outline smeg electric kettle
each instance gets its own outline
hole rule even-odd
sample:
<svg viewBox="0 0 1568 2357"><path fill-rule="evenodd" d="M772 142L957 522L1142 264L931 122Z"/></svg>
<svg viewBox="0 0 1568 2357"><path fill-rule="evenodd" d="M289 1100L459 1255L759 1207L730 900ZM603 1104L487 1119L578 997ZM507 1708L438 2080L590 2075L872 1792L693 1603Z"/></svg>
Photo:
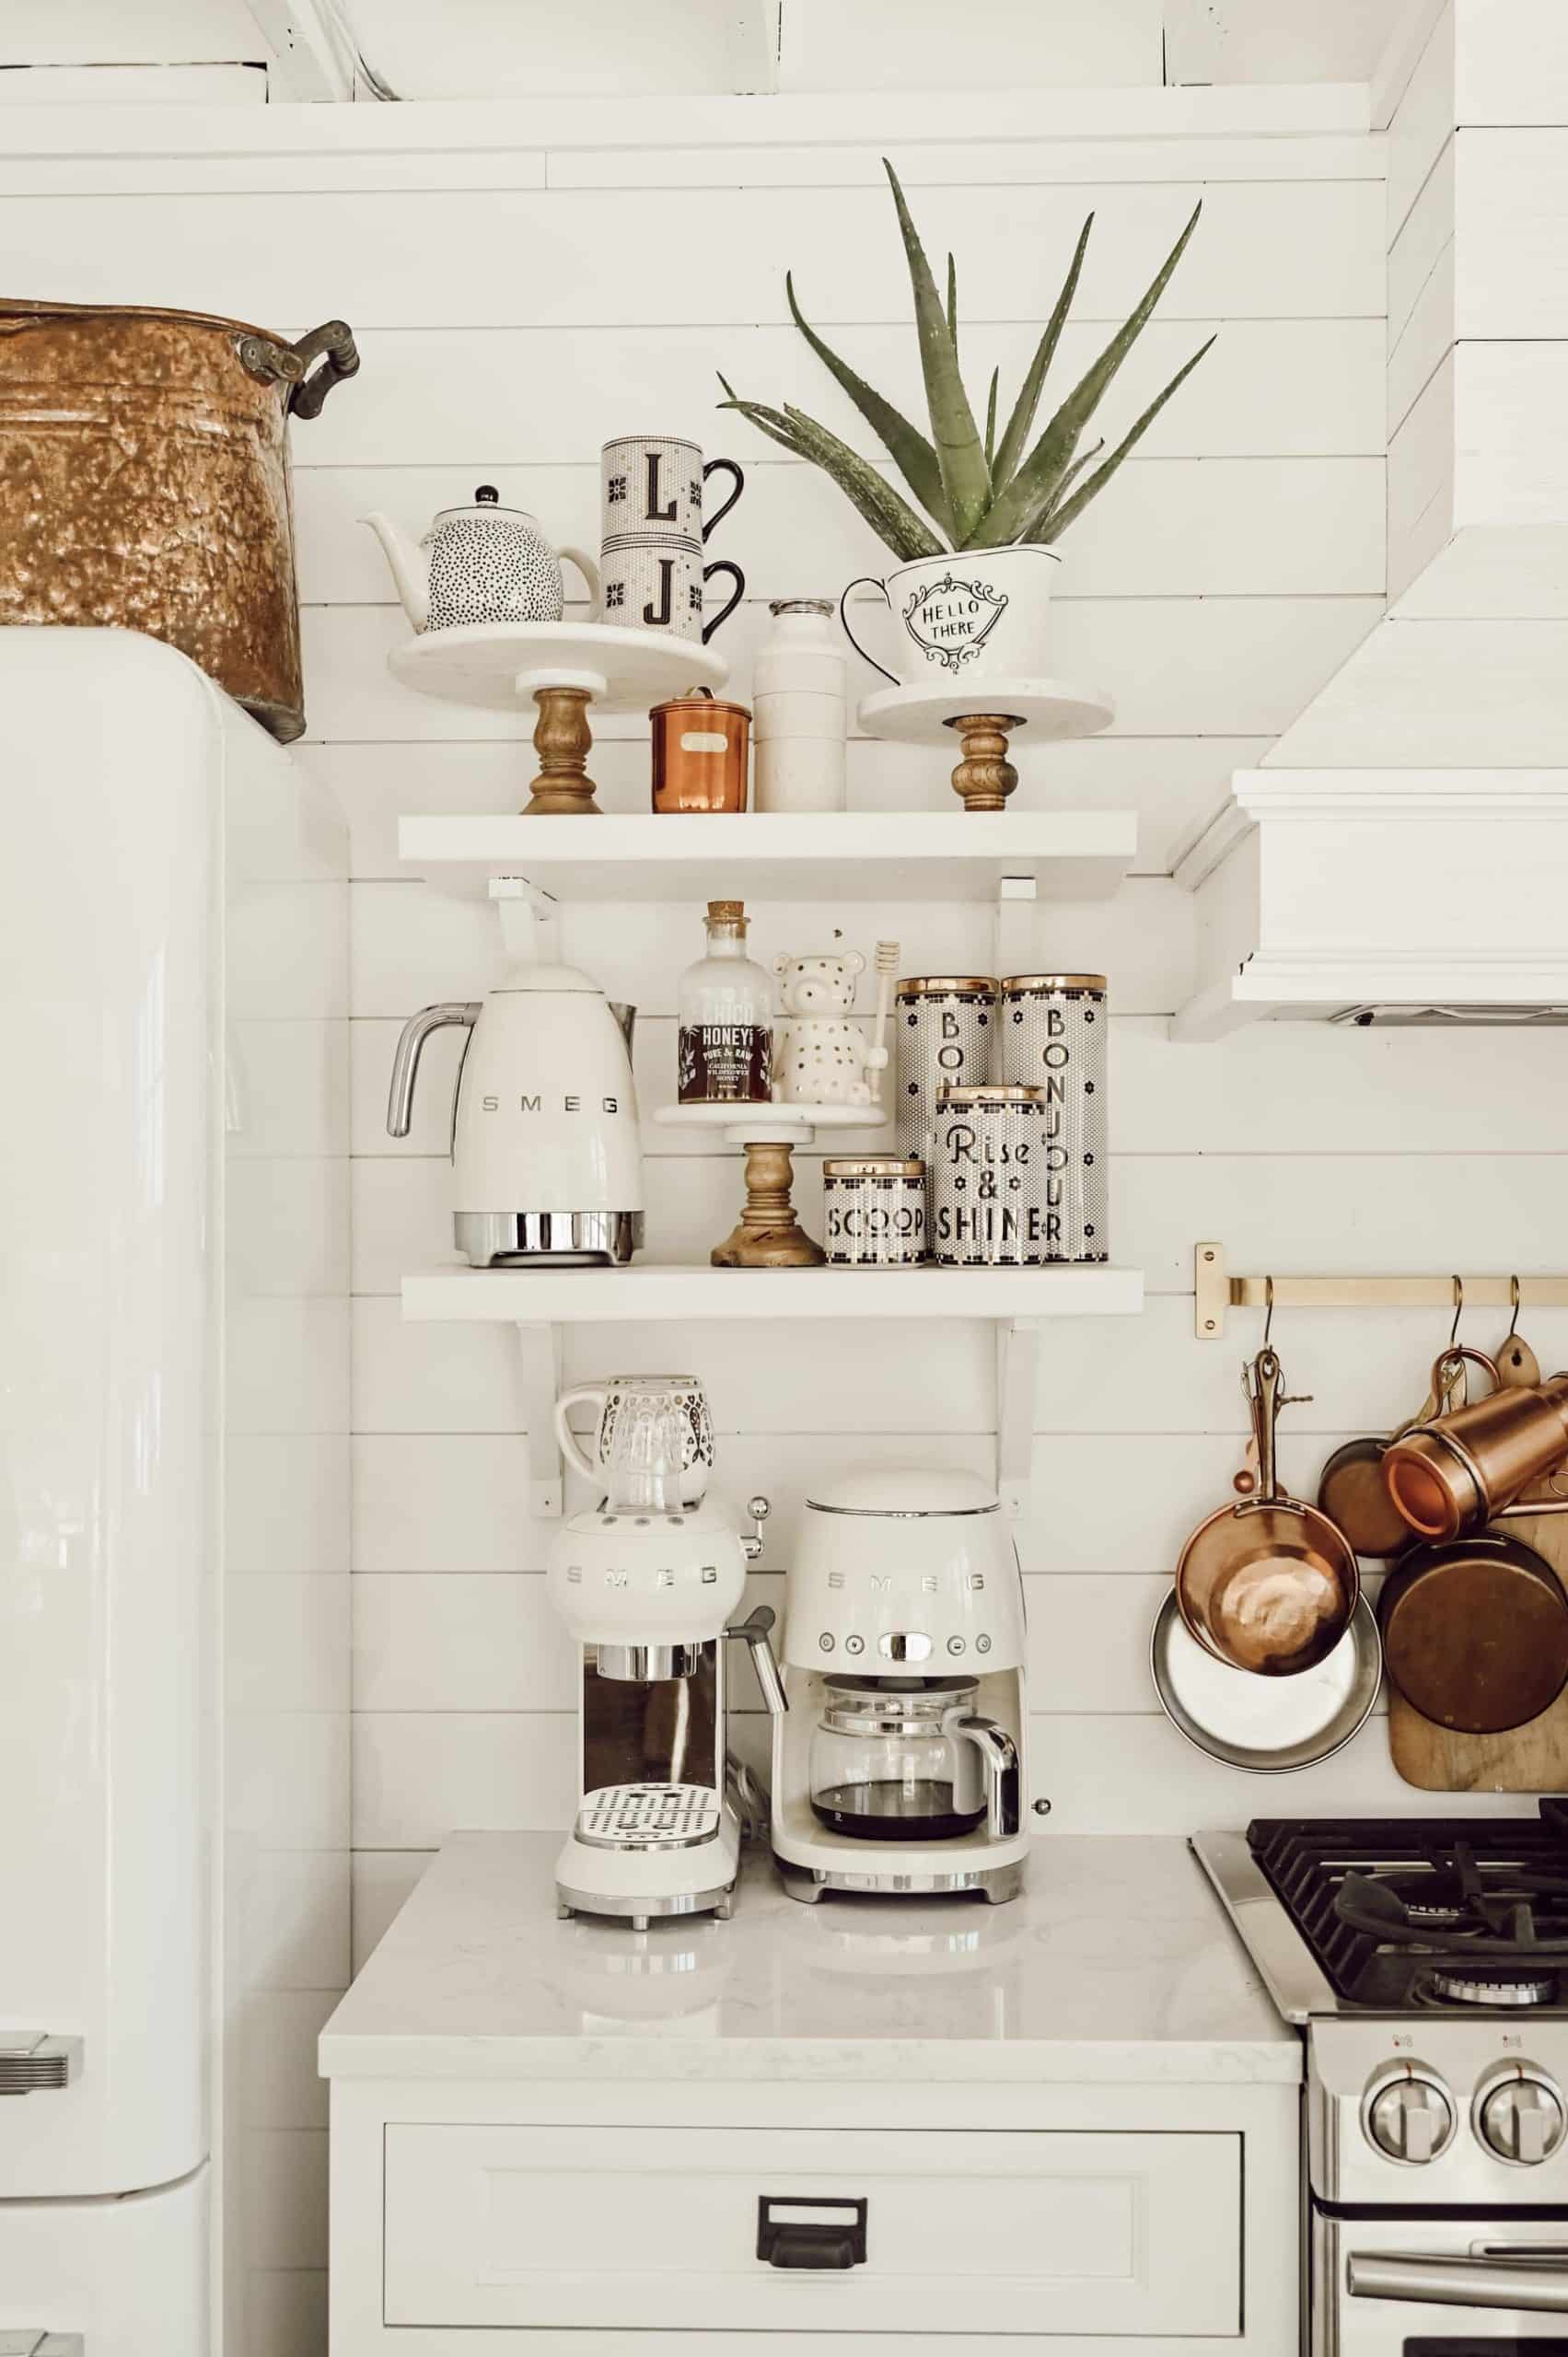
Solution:
<svg viewBox="0 0 1568 2357"><path fill-rule="evenodd" d="M644 1202L638 1119L631 1061L634 1007L610 1002L589 977L567 966L512 964L482 1002L439 1004L423 1008L404 1025L394 1056L387 1120L392 1137L408 1135L419 1055L429 1034L446 1025L470 1028L456 1087L451 1145L455 1245L472 1266L625 1263L643 1241Z"/></svg>

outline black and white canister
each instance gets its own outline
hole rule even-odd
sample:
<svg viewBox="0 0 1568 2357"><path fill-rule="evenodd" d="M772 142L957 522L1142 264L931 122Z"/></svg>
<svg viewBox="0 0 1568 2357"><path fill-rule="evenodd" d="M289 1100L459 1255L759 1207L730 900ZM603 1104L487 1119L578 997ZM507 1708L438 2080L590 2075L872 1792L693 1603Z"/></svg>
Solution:
<svg viewBox="0 0 1568 2357"><path fill-rule="evenodd" d="M924 1260L926 1228L925 1167L918 1156L896 1157L828 1158L823 1165L824 1239L828 1265L844 1267L910 1267Z"/></svg>
<svg viewBox="0 0 1568 2357"><path fill-rule="evenodd" d="M1038 1266L1061 1256L1048 1248L1049 1227L1044 1091L1031 1087L992 1084L942 1091L931 1180L932 1258L944 1266Z"/></svg>
<svg viewBox="0 0 1568 2357"><path fill-rule="evenodd" d="M941 1089L982 1082L989 1077L996 1020L998 984L994 978L970 975L902 978L897 981L895 1022L897 1141L900 1155L921 1156L930 1168Z"/></svg>
<svg viewBox="0 0 1568 2357"><path fill-rule="evenodd" d="M1109 1259L1108 1060L1108 994L1105 976L1070 973L1011 977L1002 981L998 1022L998 1076L1005 1082L1040 1088L1045 1096L1049 1226L1047 1260L1073 1263L1102 1263Z"/></svg>

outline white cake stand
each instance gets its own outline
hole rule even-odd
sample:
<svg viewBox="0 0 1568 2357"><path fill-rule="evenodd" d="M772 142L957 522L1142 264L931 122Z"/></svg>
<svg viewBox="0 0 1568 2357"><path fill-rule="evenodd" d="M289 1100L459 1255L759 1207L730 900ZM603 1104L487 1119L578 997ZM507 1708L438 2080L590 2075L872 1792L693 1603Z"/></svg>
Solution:
<svg viewBox="0 0 1568 2357"><path fill-rule="evenodd" d="M689 688L722 686L728 673L725 661L700 644L667 633L578 621L468 625L418 635L390 651L388 667L403 684L438 699L492 710L517 711L532 698L540 712L533 740L541 765L524 815L598 815L594 784L585 769L592 740L588 714L590 702L607 710L646 710L653 702Z"/></svg>
<svg viewBox="0 0 1568 2357"><path fill-rule="evenodd" d="M983 679L965 685L887 687L864 699L858 708L858 725L870 735L898 741L945 742L955 729L962 739L962 757L952 772L952 784L969 811L1000 810L1017 784L1017 772L1007 758L1009 735L1027 726L1033 740L1058 741L1098 733L1114 718L1114 704L1099 688L1050 679Z"/></svg>
<svg viewBox="0 0 1568 2357"><path fill-rule="evenodd" d="M800 1227L791 1200L794 1150L810 1144L817 1130L867 1130L885 1126L889 1117L885 1108L774 1103L748 1108L728 1104L680 1104L656 1109L655 1122L673 1129L718 1130L726 1143L744 1148L747 1196L740 1218L728 1237L709 1254L716 1267L791 1268L822 1265L826 1254Z"/></svg>

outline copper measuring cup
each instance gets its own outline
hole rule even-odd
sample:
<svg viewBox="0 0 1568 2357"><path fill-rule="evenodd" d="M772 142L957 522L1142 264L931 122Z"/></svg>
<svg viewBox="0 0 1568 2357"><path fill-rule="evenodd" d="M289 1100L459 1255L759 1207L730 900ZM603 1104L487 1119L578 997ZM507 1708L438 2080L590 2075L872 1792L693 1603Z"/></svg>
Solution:
<svg viewBox="0 0 1568 2357"><path fill-rule="evenodd" d="M1389 1445L1382 1469L1391 1504L1422 1539L1448 1539L1475 1533L1493 1520L1568 1510L1568 1481L1559 1480L1568 1458L1568 1374L1558 1374L1538 1386L1502 1387L1482 1399L1422 1423ZM1545 1495L1526 1496L1536 1485L1544 1485Z"/></svg>
<svg viewBox="0 0 1568 2357"><path fill-rule="evenodd" d="M1301 1674L1325 1659L1343 1636L1360 1596L1357 1558L1337 1526L1318 1508L1289 1497L1276 1480L1275 1444L1283 1378L1276 1353L1265 1346L1249 1369L1248 1393L1259 1453L1259 1494L1211 1515L1188 1539L1177 1567L1175 1595L1190 1632L1215 1657L1239 1669L1275 1678Z"/></svg>

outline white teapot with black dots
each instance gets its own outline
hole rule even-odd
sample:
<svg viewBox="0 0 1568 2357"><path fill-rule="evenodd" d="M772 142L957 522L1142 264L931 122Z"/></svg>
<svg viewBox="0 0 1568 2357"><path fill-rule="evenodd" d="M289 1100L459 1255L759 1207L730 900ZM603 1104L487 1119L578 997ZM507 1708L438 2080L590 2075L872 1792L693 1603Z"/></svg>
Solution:
<svg viewBox="0 0 1568 2357"><path fill-rule="evenodd" d="M586 553L566 546L557 552L533 516L502 505L495 486L480 485L471 504L441 510L417 545L381 512L360 519L376 533L389 562L402 605L417 633L434 632L466 626L561 621L564 610L563 556L582 574L590 592L589 621L602 620L602 591L598 566Z"/></svg>

